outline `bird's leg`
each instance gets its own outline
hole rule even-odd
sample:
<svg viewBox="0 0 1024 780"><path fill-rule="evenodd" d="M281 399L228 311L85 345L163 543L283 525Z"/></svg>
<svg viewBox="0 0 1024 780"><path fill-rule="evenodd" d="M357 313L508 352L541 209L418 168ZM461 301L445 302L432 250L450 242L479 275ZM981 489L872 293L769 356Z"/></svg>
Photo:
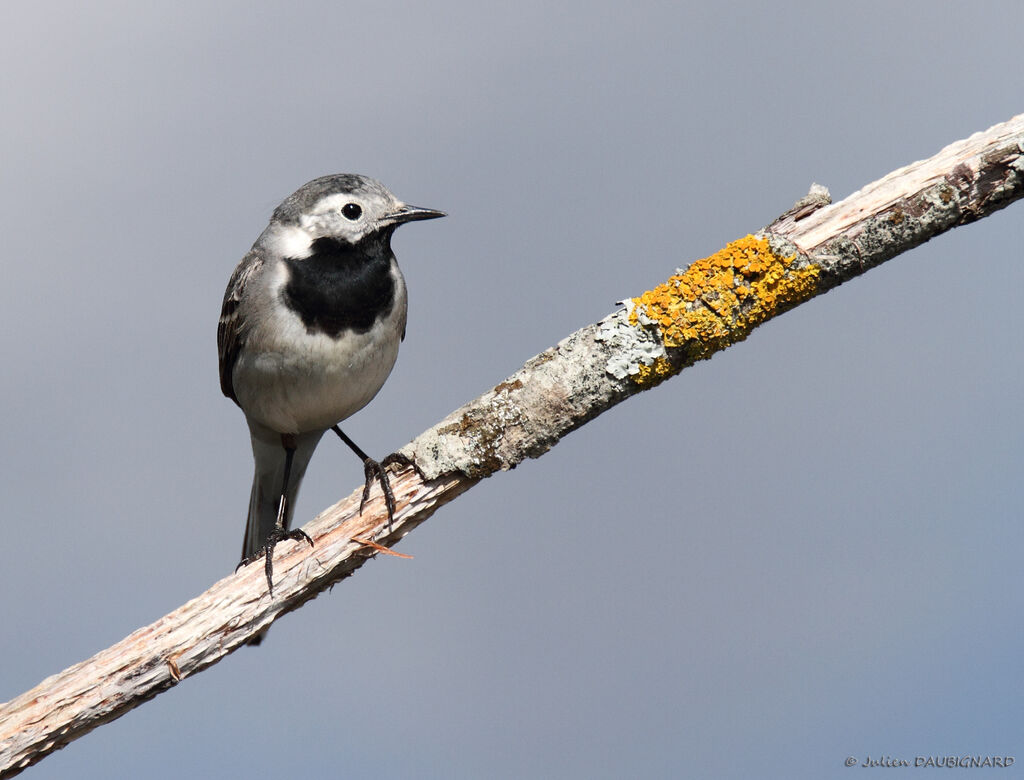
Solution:
<svg viewBox="0 0 1024 780"><path fill-rule="evenodd" d="M342 431L337 424L330 429L335 432L350 449L363 461L365 482L360 507L360 515L370 495L371 485L375 479L379 482L384 496L388 517L388 533L392 529L395 506L395 500L386 469L390 464L413 465L412 461L408 457L397 452L387 456L379 462L371 458Z"/></svg>
<svg viewBox="0 0 1024 780"><path fill-rule="evenodd" d="M288 434L282 434L281 441L286 453L281 493L278 512L275 525L275 529L279 534L285 530L285 518L287 502L287 492L291 469L296 448L295 439L294 435Z"/></svg>
<svg viewBox="0 0 1024 780"><path fill-rule="evenodd" d="M273 594L272 576L273 572L273 550L277 543L286 539L291 539L297 541L306 540L312 548L313 542L307 534L300 529L288 530L286 526L286 515L290 474L294 455L296 448L295 436L291 434L281 434L281 441L286 453L282 486L277 517L274 529L268 537L264 548L265 558L265 571L269 592Z"/></svg>

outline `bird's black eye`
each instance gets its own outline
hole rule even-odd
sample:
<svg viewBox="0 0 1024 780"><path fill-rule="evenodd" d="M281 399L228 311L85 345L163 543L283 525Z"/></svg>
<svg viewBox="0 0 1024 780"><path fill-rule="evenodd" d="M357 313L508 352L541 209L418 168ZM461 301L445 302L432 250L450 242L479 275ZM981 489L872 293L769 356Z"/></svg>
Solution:
<svg viewBox="0 0 1024 780"><path fill-rule="evenodd" d="M362 213L362 209L357 203L346 203L341 210L342 214L348 219L352 221L358 220Z"/></svg>

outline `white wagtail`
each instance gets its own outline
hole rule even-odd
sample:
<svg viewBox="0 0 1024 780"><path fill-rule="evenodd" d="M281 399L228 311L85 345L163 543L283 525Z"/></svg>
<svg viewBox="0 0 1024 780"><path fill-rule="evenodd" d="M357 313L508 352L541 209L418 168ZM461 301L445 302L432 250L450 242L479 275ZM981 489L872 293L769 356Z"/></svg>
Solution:
<svg viewBox="0 0 1024 780"><path fill-rule="evenodd" d="M395 505L383 466L402 459L392 455L378 463L366 455L337 425L367 404L376 395L392 370L406 326L407 306L406 286L389 243L396 228L404 222L442 217L444 212L405 205L376 180L352 173L320 177L302 186L275 209L268 226L233 272L225 294L218 329L221 389L245 412L256 466L240 566L264 555L268 587L272 593L272 554L275 543L287 538L312 542L302 530L288 530L301 481L320 438L330 428L364 461L364 505L375 477L380 481L391 522Z"/></svg>

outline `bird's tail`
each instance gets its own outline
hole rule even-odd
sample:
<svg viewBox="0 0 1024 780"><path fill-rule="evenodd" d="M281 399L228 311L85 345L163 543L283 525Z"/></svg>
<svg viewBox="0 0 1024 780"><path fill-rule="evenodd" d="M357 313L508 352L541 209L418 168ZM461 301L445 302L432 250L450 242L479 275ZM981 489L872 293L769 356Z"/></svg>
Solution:
<svg viewBox="0 0 1024 780"><path fill-rule="evenodd" d="M250 426L255 469L246 528L242 552L242 561L250 559L263 548L268 537L275 527L282 491L286 454L279 435L254 424ZM304 474L323 431L316 431L295 436L296 449L293 456L286 496L285 529L289 528L294 510L295 503Z"/></svg>
<svg viewBox="0 0 1024 780"><path fill-rule="evenodd" d="M254 424L250 424L251 439L255 464L255 470L241 561L252 559L264 546L268 537L275 527L281 495L286 458L286 451L283 446L280 435ZM284 518L284 527L289 529L299 489L307 467L323 431L297 435L295 439L296 449L293 455L286 498L286 510ZM259 645L266 634L266 629L249 640L248 645Z"/></svg>

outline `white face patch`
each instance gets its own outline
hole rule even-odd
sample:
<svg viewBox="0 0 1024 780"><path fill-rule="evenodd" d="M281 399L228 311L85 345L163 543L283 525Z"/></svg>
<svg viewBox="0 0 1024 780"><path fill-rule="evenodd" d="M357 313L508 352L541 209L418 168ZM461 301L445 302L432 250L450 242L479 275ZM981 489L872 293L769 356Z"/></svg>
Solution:
<svg viewBox="0 0 1024 780"><path fill-rule="evenodd" d="M340 192L323 197L309 214L304 214L300 219L302 228L314 239L322 237L331 237L355 244L367 235L380 228L386 215L402 205L392 197L387 198L373 193L348 193ZM346 207L351 204L358 207L358 216L352 218L352 213L346 214Z"/></svg>
<svg viewBox="0 0 1024 780"><path fill-rule="evenodd" d="M312 216L322 216L331 213L336 213L340 212L344 205L351 202L355 203L365 210L365 205L362 198L357 197L349 193L336 193L323 198L318 202Z"/></svg>
<svg viewBox="0 0 1024 780"><path fill-rule="evenodd" d="M269 234L267 243L270 251L279 256L300 259L310 256L312 243L314 238L305 227L289 225L279 225Z"/></svg>
<svg viewBox="0 0 1024 780"><path fill-rule="evenodd" d="M301 215L301 226L313 237L332 237L345 240L354 244L358 242L368 230L371 217L362 198L349 193L336 193L320 199L312 213ZM349 203L356 204L361 211L357 219L349 219L343 215L342 210Z"/></svg>

